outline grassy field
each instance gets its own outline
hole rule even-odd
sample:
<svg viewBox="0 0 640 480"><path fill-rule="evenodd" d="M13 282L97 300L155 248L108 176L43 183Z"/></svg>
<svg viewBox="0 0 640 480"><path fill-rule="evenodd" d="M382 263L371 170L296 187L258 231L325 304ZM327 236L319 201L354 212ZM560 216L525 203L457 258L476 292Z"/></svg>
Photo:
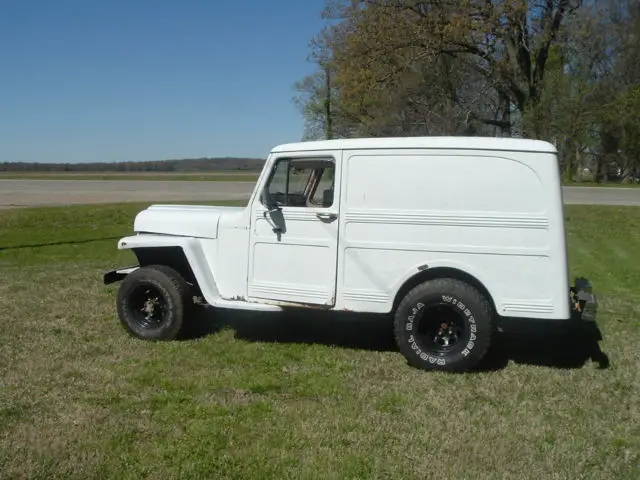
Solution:
<svg viewBox="0 0 640 480"><path fill-rule="evenodd" d="M0 172L0 180L95 180L99 180L103 181L107 180L170 181L207 181L218 182L222 181L237 182L253 182L257 180L260 172L219 172L211 173L207 172L193 173L175 173L165 172L151 173L141 172L119 173L66 173L62 172L50 173L10 173Z"/></svg>
<svg viewBox="0 0 640 480"><path fill-rule="evenodd" d="M0 478L297 478L435 478L442 479L527 478L640 479L640 289L640 208L567 207L571 271L592 278L600 298L601 353L596 350L597 338L589 328L570 332L522 325L523 330L508 327L481 372L462 375L425 373L408 367L394 346L387 319L303 314L298 317L200 312L200 332L189 341L153 344L133 340L120 328L115 313L115 286L101 285L102 271L133 262L131 253L115 251L116 237L129 233L134 215L143 205L116 205L0 211Z"/></svg>

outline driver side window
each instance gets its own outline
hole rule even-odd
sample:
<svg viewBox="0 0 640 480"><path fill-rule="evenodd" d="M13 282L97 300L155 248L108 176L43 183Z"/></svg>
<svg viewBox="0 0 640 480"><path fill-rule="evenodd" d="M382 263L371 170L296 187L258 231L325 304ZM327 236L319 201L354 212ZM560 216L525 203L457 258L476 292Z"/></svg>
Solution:
<svg viewBox="0 0 640 480"><path fill-rule="evenodd" d="M278 159L270 179L265 187L270 198L270 201L279 206L298 207L314 207L329 208L333 203L333 197L335 162L329 158L311 158L289 159Z"/></svg>

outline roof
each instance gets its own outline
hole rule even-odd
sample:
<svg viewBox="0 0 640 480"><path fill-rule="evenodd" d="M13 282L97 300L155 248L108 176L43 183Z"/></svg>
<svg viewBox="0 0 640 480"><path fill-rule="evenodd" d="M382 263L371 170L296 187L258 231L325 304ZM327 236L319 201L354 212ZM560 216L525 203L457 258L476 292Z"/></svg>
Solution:
<svg viewBox="0 0 640 480"><path fill-rule="evenodd" d="M378 149L382 148L389 149L463 149L486 150L519 151L542 152L557 153L556 148L549 142L537 140L500 137L456 137L434 136L432 137L385 137L322 140L283 144L277 146L272 149L273 153L300 151L335 150L370 149Z"/></svg>

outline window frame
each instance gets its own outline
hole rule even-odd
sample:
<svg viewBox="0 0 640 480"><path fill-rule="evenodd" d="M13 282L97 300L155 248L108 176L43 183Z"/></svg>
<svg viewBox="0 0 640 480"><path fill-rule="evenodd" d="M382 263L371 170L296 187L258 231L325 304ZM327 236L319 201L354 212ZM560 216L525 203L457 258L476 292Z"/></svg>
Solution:
<svg viewBox="0 0 640 480"><path fill-rule="evenodd" d="M269 191L281 163L286 163L285 193L284 191L285 204L279 205L280 208L288 208L325 209L329 209L335 206L335 177L337 174L337 161L335 157L331 155L321 155L317 156L285 156L275 159L263 187L263 192L270 196L273 193ZM302 162L309 161L326 162L331 164L323 168L319 167L311 168L302 193L305 198L305 206L289 205L290 185L292 167L297 161ZM332 183L334 194L331 205L325 206L321 204L317 205L312 202L312 197L315 195L325 173L325 172L332 167L334 177ZM263 207L267 207L261 194L259 201ZM322 174L318 176L318 169L322 169Z"/></svg>

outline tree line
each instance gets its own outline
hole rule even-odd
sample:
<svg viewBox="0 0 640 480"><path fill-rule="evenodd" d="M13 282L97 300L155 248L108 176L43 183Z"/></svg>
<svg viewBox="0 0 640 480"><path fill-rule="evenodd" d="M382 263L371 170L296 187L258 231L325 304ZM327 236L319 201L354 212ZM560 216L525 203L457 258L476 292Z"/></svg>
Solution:
<svg viewBox="0 0 640 480"><path fill-rule="evenodd" d="M240 171L260 171L264 164L264 159L242 158L226 158L207 158L133 162L93 163L40 163L14 162L0 163L0 172L125 172L176 172L180 173L195 172Z"/></svg>
<svg viewBox="0 0 640 480"><path fill-rule="evenodd" d="M329 24L310 41L310 57L317 67L314 73L296 82L294 100L305 118L305 139L390 136L451 135L522 137L548 140L558 148L561 169L567 181L586 177L598 181L640 181L640 0L327 0L322 15Z"/></svg>

